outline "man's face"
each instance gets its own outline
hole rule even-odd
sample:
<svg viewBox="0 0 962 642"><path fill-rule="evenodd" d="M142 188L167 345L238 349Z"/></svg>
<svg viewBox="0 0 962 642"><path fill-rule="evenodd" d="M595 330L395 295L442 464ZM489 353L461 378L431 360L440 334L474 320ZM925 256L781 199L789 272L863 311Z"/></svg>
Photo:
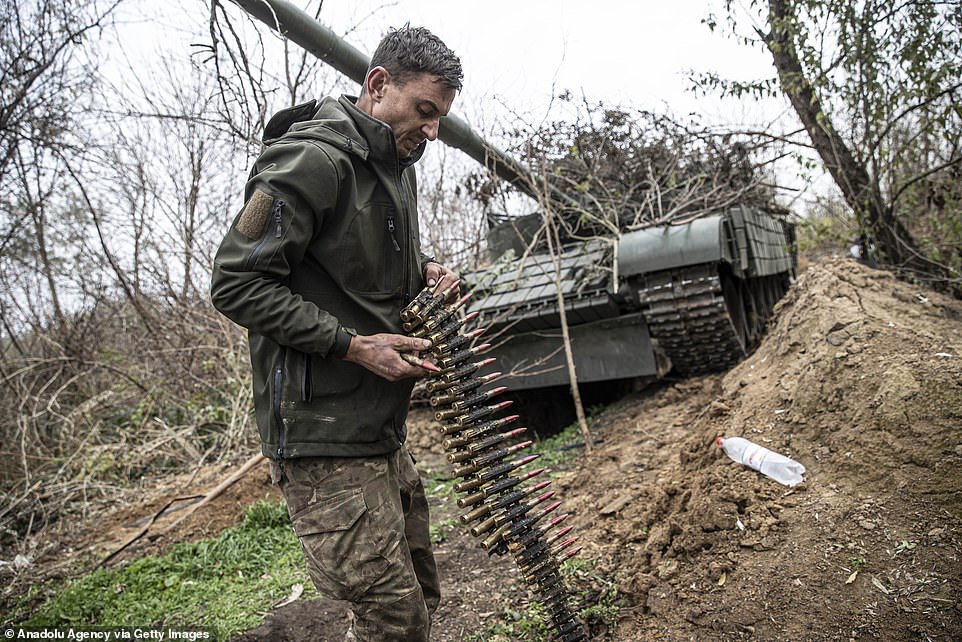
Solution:
<svg viewBox="0 0 962 642"><path fill-rule="evenodd" d="M446 88L434 75L423 73L412 76L402 85L397 84L384 70L385 76L379 86L380 95L375 97L371 115L391 126L395 139L399 157L405 160L425 140L433 140L437 138L440 118L449 112L455 96L455 90Z"/></svg>

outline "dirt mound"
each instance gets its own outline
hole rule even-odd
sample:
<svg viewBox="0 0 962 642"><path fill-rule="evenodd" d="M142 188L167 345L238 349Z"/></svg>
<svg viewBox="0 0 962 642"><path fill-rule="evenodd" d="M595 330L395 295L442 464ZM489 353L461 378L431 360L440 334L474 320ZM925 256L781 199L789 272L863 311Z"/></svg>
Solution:
<svg viewBox="0 0 962 642"><path fill-rule="evenodd" d="M762 640L837 639L962 639L962 564L959 560L962 508L962 321L959 303L910 286L849 261L831 260L809 267L779 306L775 320L758 352L725 375L680 382L662 391L622 402L595 426L604 441L569 479L564 495L579 508L577 523L604 573L613 576L632 604L613 640L739 639L751 636ZM728 459L712 442L719 435L740 435L800 460L808 468L807 483L790 490Z"/></svg>

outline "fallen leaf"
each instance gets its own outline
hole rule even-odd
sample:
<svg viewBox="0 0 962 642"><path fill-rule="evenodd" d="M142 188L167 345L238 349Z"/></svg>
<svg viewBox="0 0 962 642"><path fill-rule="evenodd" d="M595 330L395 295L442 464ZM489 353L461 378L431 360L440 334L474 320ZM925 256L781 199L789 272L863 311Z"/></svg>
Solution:
<svg viewBox="0 0 962 642"><path fill-rule="evenodd" d="M887 588L885 586L878 578L872 576L872 583L881 591L886 595L890 594L891 591Z"/></svg>
<svg viewBox="0 0 962 642"><path fill-rule="evenodd" d="M849 584L853 583L858 575L859 571L857 570L852 573L851 574L845 582L845 584Z"/></svg>
<svg viewBox="0 0 962 642"><path fill-rule="evenodd" d="M273 605L272 608L279 608L287 605L297 600L302 594L304 590L303 584L294 584L292 588L291 594L287 597Z"/></svg>

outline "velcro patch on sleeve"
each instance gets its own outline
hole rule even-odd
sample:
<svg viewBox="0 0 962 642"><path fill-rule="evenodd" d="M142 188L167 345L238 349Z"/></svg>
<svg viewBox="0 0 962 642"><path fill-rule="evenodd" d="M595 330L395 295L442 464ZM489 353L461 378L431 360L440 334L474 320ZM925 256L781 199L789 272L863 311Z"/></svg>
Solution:
<svg viewBox="0 0 962 642"><path fill-rule="evenodd" d="M273 205L273 198L260 190L255 190L245 207L235 227L243 235L253 240L259 239L263 234L265 226L269 219Z"/></svg>

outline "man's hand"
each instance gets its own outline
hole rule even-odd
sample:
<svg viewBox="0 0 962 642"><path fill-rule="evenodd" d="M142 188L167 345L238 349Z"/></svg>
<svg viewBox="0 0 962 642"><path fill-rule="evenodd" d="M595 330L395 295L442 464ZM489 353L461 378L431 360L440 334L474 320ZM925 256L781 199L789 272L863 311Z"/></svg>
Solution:
<svg viewBox="0 0 962 642"><path fill-rule="evenodd" d="M440 286L434 289L436 293L444 291L444 289L460 281L459 275L439 264L434 262L427 262L425 269L425 280L428 287ZM446 301L450 303L456 300L460 297L460 287L451 290L446 297Z"/></svg>
<svg viewBox="0 0 962 642"><path fill-rule="evenodd" d="M365 336L361 335L353 336L344 359L358 364L386 379L393 382L408 378L419 378L441 371L435 364L419 357L417 353L430 349L432 344L429 340L386 333Z"/></svg>

